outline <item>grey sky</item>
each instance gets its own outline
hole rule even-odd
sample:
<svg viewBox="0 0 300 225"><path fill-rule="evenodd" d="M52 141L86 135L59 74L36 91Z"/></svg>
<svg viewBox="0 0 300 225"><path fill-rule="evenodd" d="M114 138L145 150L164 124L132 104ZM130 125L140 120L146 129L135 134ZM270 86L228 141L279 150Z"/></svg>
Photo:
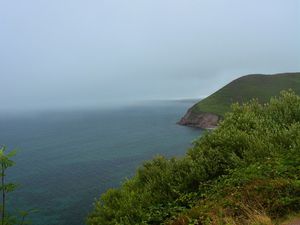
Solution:
<svg viewBox="0 0 300 225"><path fill-rule="evenodd" d="M300 71L300 0L294 0L180 0L10 0L0 0L0 110L52 108L56 107L101 106L147 99L157 99L199 97L207 95L238 76L250 73L273 73L291 71Z"/></svg>

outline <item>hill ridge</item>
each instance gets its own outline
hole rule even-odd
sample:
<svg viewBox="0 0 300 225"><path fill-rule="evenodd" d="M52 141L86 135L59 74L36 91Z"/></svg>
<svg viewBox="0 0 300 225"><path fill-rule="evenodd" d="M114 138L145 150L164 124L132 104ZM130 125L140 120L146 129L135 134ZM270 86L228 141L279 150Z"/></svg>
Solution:
<svg viewBox="0 0 300 225"><path fill-rule="evenodd" d="M242 103L250 100L256 98L262 103L266 102L273 96L278 96L281 90L292 89L296 94L300 94L300 72L286 72L288 73L265 74L248 74L235 79L212 94L192 106L181 119L177 124L188 126L203 128L213 128L217 126L219 120L223 117L226 112L230 111L230 104L237 102Z"/></svg>

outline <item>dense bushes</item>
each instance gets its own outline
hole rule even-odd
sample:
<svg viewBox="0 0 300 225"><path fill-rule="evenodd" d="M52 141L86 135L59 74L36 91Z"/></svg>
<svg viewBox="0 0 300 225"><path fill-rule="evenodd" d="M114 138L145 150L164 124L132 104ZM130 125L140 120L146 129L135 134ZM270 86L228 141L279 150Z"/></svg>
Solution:
<svg viewBox="0 0 300 225"><path fill-rule="evenodd" d="M207 133L196 141L185 157L168 159L160 156L144 164L132 179L125 181L121 188L108 190L95 205L94 209L86 220L91 225L101 224L105 225L114 224L160 224L164 223L177 224L217 224L216 220L223 224L230 223L227 218L239 222L251 221L249 212L263 212L273 218L281 217L291 212L300 210L300 183L299 179L300 167L300 97L290 91L282 93L280 97L271 99L268 104L261 105L255 100L243 105L236 104L232 106L232 112L228 113L215 131Z"/></svg>

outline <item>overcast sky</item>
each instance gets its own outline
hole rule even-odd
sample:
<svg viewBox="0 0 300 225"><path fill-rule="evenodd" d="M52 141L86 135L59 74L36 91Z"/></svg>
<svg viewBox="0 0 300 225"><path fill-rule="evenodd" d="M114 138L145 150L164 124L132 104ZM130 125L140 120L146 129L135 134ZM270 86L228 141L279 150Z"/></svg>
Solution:
<svg viewBox="0 0 300 225"><path fill-rule="evenodd" d="M68 107L104 106L150 99L165 99L201 97L210 94L233 79L245 74L254 73L274 73L290 71L300 71L300 0L143 0L0 0L0 110L38 109Z"/></svg>

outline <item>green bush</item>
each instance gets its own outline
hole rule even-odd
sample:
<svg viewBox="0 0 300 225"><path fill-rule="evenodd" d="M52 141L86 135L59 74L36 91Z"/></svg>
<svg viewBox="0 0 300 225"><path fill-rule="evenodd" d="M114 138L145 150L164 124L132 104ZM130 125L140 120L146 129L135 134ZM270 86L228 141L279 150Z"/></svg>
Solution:
<svg viewBox="0 0 300 225"><path fill-rule="evenodd" d="M232 111L226 114L224 119L215 131L207 133L196 141L185 157L168 159L159 156L140 167L133 178L124 182L120 188L108 190L95 205L87 220L88 225L131 224L160 224L175 221L178 215L186 215L184 222L176 224L188 224L192 221L212 221L205 213L216 206L223 208L227 205L240 212L239 205L232 204L232 200L226 195L230 192L237 193L234 199L240 195L241 203L246 204L245 196L252 196L250 193L265 194L273 205L267 204L262 196L255 198L273 217L282 216L291 211L300 210L299 206L300 194L299 188L300 160L300 98L291 91L282 92L280 97L271 99L269 103L260 105L256 99L242 105L236 104L232 105ZM272 190L276 190L277 195L268 195ZM252 191L246 195L245 188ZM238 192L238 187L245 192ZM201 201L202 207L198 207ZM270 181L270 186L266 181Z"/></svg>

